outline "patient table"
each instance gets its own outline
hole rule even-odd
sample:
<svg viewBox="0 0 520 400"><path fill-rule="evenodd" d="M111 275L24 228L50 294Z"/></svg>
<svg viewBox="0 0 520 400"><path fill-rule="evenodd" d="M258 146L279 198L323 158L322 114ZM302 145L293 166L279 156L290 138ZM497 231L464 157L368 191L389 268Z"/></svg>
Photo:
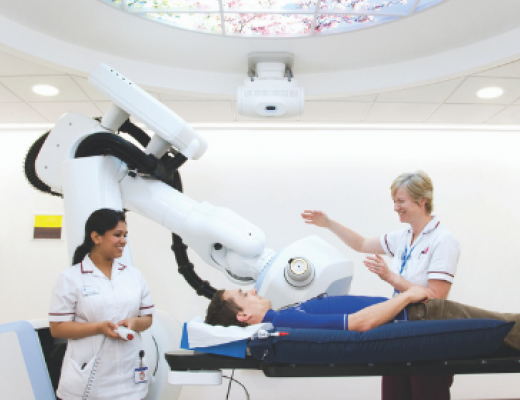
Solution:
<svg viewBox="0 0 520 400"><path fill-rule="evenodd" d="M444 374L476 374L499 373L511 373L520 372L520 351L507 348L501 348L496 352L484 358L446 360L442 361L428 361L389 363L346 364L317 365L309 364L290 364L272 363L268 364L249 356L244 359L240 359L224 356L194 352L184 350L167 352L165 356L171 371L214 371L222 369L234 369L261 370L266 377L339 377L368 376L399 375Z"/></svg>

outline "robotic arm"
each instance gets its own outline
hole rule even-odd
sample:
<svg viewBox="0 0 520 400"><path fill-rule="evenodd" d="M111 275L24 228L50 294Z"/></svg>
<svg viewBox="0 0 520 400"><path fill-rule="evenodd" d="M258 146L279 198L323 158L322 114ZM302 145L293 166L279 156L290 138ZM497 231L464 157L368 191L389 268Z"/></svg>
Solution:
<svg viewBox="0 0 520 400"><path fill-rule="evenodd" d="M125 208L129 209L154 220L181 237L186 245L191 248L207 263L219 269L233 282L244 285L254 283L274 252L265 248L265 235L260 229L229 209L216 207L206 202L198 203L160 181L139 176L135 177L125 177L119 184Z"/></svg>
<svg viewBox="0 0 520 400"><path fill-rule="evenodd" d="M177 235L207 263L219 269L232 281L238 284L256 284L259 294L270 298L276 307L304 300L325 292L332 295L345 294L349 290L353 266L337 250L314 236L294 243L278 253L265 248L265 236L263 231L229 209L214 206L206 202L198 203L166 183L171 177L171 172L188 160L201 158L207 148L206 140L177 115L132 82L109 66L102 64L90 75L89 82L114 102L108 112L100 121L78 114L65 114L56 124L44 142L36 160L36 174L53 192L64 194L67 238L70 255L83 240L83 225L92 211L104 207L134 211L159 223ZM115 134L130 115L156 132L143 152ZM131 258L128 245L123 258ZM164 156L173 152L173 157Z"/></svg>
<svg viewBox="0 0 520 400"><path fill-rule="evenodd" d="M199 159L207 149L207 143L204 138L195 131L183 120L164 105L114 69L105 64L101 64L89 75L89 82L114 102L100 124L107 129L115 132L132 114L137 119L156 133L146 148L146 152L160 158L173 145L187 159Z"/></svg>

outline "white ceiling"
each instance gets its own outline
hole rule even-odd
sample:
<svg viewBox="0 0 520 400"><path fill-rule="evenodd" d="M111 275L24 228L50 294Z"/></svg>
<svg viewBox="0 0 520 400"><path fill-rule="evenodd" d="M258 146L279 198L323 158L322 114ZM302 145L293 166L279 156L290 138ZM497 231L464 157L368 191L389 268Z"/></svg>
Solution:
<svg viewBox="0 0 520 400"><path fill-rule="evenodd" d="M416 88L367 95L321 100L306 100L304 115L289 121L333 123L427 123L484 124L520 124L520 61L472 75ZM95 117L108 110L109 100L92 88L84 77L51 69L4 52L0 52L0 123L54 123L65 112L76 112ZM225 98L181 95L156 92L151 92L161 101L189 122L211 122L260 121L236 115L236 101ZM485 86L500 86L504 88L504 95L497 99L485 100L477 98L475 92ZM50 84L59 88L61 93L53 97L45 97L34 94L30 89L36 84Z"/></svg>
<svg viewBox="0 0 520 400"><path fill-rule="evenodd" d="M520 27L520 0L448 0L438 5L400 21L348 33L305 38L253 38L225 37L183 30L142 19L134 15L124 13L98 0L2 0L0 13L3 17L48 36L89 49L129 59L135 59L159 65L205 71L232 73L243 73L247 63L246 54L255 51L288 51L296 54L295 73L300 74L375 67L431 55L463 47Z"/></svg>
<svg viewBox="0 0 520 400"><path fill-rule="evenodd" d="M520 34L520 0L496 0L492 3L482 0L451 0L404 21L361 31L316 38L298 39L252 39L220 37L178 30L118 12L97 0L24 0L2 0L0 12L0 123L53 123L65 112L76 112L96 117L108 109L110 102L90 86L85 78L87 71L104 57L114 57L111 62L131 79L144 86L161 101L190 123L226 123L260 121L237 115L233 92L246 75L247 54L252 51L292 51L295 55L295 74L308 94L303 115L290 122L315 123L520 124L520 60L520 49L515 49L505 35ZM502 86L505 95L493 100L479 99L475 93L484 86ZM60 95L46 98L33 93L30 88L39 82L60 88ZM221 90L200 90L200 84L208 77L220 76ZM335 90L346 81L350 72L352 89ZM177 71L176 79L158 76L158 72ZM402 67L393 85L390 72L383 81L384 71L397 71ZM366 78L363 87L355 86L361 73ZM12 35L2 35L8 24Z"/></svg>

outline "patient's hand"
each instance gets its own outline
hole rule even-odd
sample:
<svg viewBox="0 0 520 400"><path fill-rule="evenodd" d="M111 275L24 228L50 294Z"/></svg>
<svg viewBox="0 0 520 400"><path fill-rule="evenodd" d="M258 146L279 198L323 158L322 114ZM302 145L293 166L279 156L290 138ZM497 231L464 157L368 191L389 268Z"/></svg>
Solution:
<svg viewBox="0 0 520 400"><path fill-rule="evenodd" d="M408 298L411 304L412 303L420 303L418 302L426 303L430 300L430 296L428 292L425 288L418 286L413 286L405 292L404 293Z"/></svg>

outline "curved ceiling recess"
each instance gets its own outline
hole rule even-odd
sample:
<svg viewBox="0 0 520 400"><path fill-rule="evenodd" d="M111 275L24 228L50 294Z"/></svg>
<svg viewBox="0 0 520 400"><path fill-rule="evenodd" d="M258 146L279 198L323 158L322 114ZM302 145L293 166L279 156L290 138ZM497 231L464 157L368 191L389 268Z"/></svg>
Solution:
<svg viewBox="0 0 520 400"><path fill-rule="evenodd" d="M123 11L143 18L179 28L212 34L251 37L298 37L348 32L402 19L424 10L445 0L269 0L99 0Z"/></svg>
<svg viewBox="0 0 520 400"><path fill-rule="evenodd" d="M307 99L337 98L411 88L467 75L520 59L520 0L501 0L490 4L489 0L449 0L396 22L381 24L371 29L358 29L347 34L316 34L297 37L251 37L234 35L207 34L151 22L97 0L1 0L0 15L0 50L65 72L87 76L99 63L109 64L141 85L157 92L170 92L234 99L238 88L247 76L248 54L252 52L289 52L295 55L294 75L305 90Z"/></svg>

